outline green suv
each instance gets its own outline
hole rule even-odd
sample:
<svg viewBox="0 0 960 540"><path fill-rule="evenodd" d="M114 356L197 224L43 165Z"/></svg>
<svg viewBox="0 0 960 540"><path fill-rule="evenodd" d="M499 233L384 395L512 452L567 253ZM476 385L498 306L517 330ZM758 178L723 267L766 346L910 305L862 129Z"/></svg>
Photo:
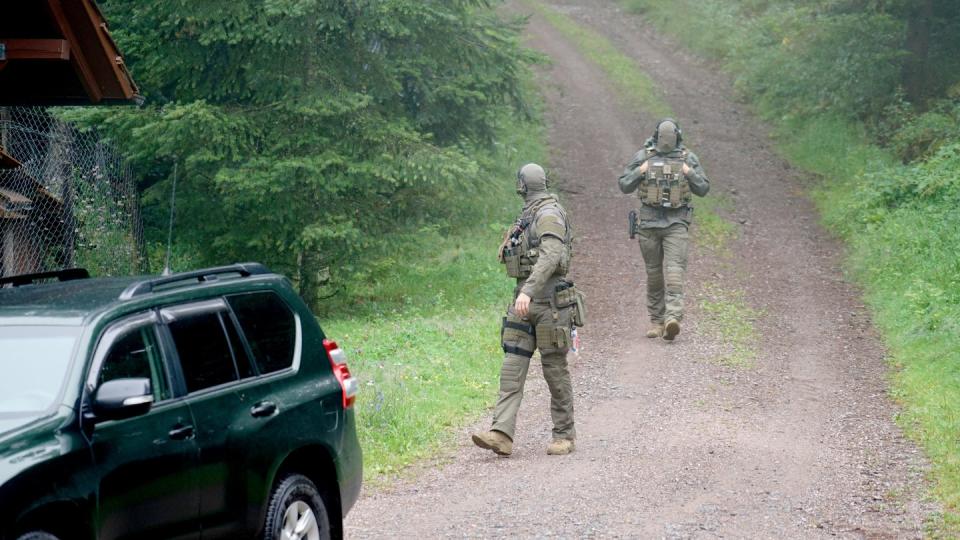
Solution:
<svg viewBox="0 0 960 540"><path fill-rule="evenodd" d="M328 339L288 281L254 262L154 278L89 278L83 269L0 279L0 540L158 538L213 538L316 539L342 536L342 519L358 497L363 469L352 406L358 388L336 343Z"/></svg>

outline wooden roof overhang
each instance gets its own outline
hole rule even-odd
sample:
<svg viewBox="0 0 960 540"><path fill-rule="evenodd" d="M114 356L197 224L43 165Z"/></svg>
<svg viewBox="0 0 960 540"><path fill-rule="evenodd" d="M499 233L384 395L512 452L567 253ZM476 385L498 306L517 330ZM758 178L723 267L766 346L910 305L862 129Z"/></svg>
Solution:
<svg viewBox="0 0 960 540"><path fill-rule="evenodd" d="M141 103L142 99L107 28L103 15L93 0L19 0L0 2L0 105L21 106L81 105L113 103Z"/></svg>

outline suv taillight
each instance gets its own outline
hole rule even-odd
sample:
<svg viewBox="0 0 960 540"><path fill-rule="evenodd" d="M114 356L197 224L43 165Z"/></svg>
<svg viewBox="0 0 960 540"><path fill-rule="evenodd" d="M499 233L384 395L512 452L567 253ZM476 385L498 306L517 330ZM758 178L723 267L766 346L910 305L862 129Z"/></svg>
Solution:
<svg viewBox="0 0 960 540"><path fill-rule="evenodd" d="M324 339L323 344L329 358L333 372L342 389L343 408L349 408L354 402L359 389L359 384L356 378L352 377L346 362L346 358L345 354L334 341L328 339Z"/></svg>

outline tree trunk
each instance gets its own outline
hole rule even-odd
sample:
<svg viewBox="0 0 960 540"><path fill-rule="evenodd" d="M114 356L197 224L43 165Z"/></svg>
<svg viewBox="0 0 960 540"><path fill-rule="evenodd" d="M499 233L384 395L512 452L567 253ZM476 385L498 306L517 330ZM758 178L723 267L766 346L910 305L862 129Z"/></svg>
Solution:
<svg viewBox="0 0 960 540"><path fill-rule="evenodd" d="M929 95L931 77L929 61L930 35L934 13L934 0L918 0L909 12L907 24L907 32L905 42L905 49L908 53L905 58L902 73L902 83L908 99L911 103L922 107Z"/></svg>

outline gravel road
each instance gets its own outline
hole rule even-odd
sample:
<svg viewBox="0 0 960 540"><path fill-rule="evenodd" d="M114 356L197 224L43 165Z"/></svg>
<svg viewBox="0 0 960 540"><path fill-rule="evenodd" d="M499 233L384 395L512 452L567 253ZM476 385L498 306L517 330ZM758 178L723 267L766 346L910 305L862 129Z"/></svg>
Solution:
<svg viewBox="0 0 960 540"><path fill-rule="evenodd" d="M637 199L620 194L615 178L658 120L622 104L600 70L540 17L530 19L530 45L553 59L540 76L547 101L552 176L561 183L577 230L573 278L588 296L590 320L582 332L583 352L572 361L578 436L576 452L568 456L546 456L545 448L550 439L549 398L537 365L532 366L512 457L501 458L472 446L468 433L488 423L462 429L459 446L439 465L418 467L413 478L365 493L345 522L349 538L446 537L749 538L917 538L935 507L925 496L926 461L892 421L898 410L886 394L884 351L856 289L842 278L840 245L819 227L814 207L803 195L810 181L774 154L766 127L735 100L729 81L710 64L686 54L656 35L641 18L622 12L612 0L551 1L550 6L605 35L664 88L691 147L698 153L712 181L712 193L733 200L726 217L739 224L739 233L726 254L696 247L691 254L687 279L688 316L676 343L645 339L644 275L638 246L625 235L625 216ZM757 358L746 367L724 366L715 359L729 345L710 336L698 304L716 287L742 292L748 305L759 311ZM510 9L524 13L523 4L511 4Z"/></svg>

